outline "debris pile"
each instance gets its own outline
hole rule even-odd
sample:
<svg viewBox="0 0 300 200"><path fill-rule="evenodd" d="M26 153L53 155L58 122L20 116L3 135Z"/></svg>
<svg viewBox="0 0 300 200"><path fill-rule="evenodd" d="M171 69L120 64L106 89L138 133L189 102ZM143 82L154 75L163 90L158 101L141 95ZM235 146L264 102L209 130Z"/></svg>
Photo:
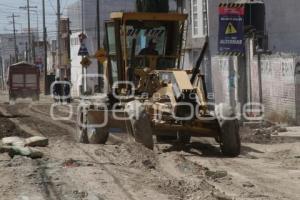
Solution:
<svg viewBox="0 0 300 200"><path fill-rule="evenodd" d="M277 136L281 133L286 132L288 131L285 125L268 123L264 123L258 124L254 126L252 125L247 125L242 128L240 134L241 132L241 138L242 142L256 143L261 144L275 143L282 142L283 138Z"/></svg>
<svg viewBox="0 0 300 200"><path fill-rule="evenodd" d="M43 157L43 153L39 150L33 147L46 147L48 144L48 139L44 137L38 136L36 136L24 139L24 138L17 137L13 136L15 137L7 137L3 138L0 142L0 153L8 153L12 158L17 155L25 156L34 159Z"/></svg>
<svg viewBox="0 0 300 200"><path fill-rule="evenodd" d="M253 131L255 136L256 135L265 135L271 137L273 135L278 135L278 133L285 132L287 132L287 128L279 125L273 125L275 126L267 127L263 127L259 129L254 129Z"/></svg>
<svg viewBox="0 0 300 200"><path fill-rule="evenodd" d="M22 137L30 137L30 135L26 132L21 129L17 126L11 121L10 121L9 117L5 116L3 116L0 112L0 140L5 137L17 136Z"/></svg>

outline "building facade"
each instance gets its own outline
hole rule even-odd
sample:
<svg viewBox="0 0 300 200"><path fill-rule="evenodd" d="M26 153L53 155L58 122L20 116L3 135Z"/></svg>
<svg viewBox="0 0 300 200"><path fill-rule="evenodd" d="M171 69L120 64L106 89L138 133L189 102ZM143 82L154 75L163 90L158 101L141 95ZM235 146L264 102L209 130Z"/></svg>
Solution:
<svg viewBox="0 0 300 200"><path fill-rule="evenodd" d="M90 55L94 55L97 50L97 17L96 13L97 11L96 1L92 0L88 1L78 1L66 8L68 17L70 20L70 29L71 33L70 40L71 74L71 81L73 85L72 90L72 95L77 97L80 93L82 82L82 77L83 71L82 67L80 63L82 57L77 55L80 47L79 35L83 32L87 37L86 42L86 46ZM103 47L104 36L105 31L104 24L105 26L105 21L109 20L110 13L114 11L135 11L135 0L116 0L112 1L108 0L102 0L100 6L99 15L100 13L100 32L101 46ZM98 82L96 77L92 78L88 78L87 83L87 92L93 93L97 86ZM98 67L96 59L91 59L92 63L87 69L87 74L98 74Z"/></svg>
<svg viewBox="0 0 300 200"><path fill-rule="evenodd" d="M288 0L284 3L280 1L271 1L265 0L265 27L267 35L267 48L271 51L266 51L269 55L263 55L257 52L257 46L253 45L254 43L246 48L246 56L242 56L238 57L234 56L224 56L218 55L218 15L211 16L209 21L210 39L210 50L212 55L211 62L212 60L211 70L212 70L215 99L215 103L227 103L233 106L239 105L238 111L243 111L244 105L250 102L257 105L250 105L256 110L258 104L263 106L265 117L273 121L295 124L300 124L300 111L299 104L300 100L299 91L300 86L299 83L299 49L297 45L298 38L297 33L299 28L296 24L298 19L296 10L300 7L300 2L292 0ZM249 2L245 0L243 1L234 1L240 3ZM217 10L218 5L216 4L213 9ZM247 38L246 43L252 39ZM256 115L250 111L251 116ZM248 1L251 2L263 2L261 1ZM226 3L226 1L221 2Z"/></svg>

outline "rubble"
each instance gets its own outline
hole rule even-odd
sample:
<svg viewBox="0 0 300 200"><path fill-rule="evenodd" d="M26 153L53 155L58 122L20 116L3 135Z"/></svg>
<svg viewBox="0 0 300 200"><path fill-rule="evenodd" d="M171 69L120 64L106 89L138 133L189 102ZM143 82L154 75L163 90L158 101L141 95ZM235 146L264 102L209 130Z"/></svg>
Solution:
<svg viewBox="0 0 300 200"><path fill-rule="evenodd" d="M241 134L241 138L242 142L247 143L270 144L274 143L289 142L293 142L295 138L282 137L280 133L287 132L288 132L287 125L283 124L272 124L263 122L259 124L256 124L256 126L246 124L242 129Z"/></svg>
<svg viewBox="0 0 300 200"><path fill-rule="evenodd" d="M246 187L251 188L255 186L255 185L250 182L245 182L244 184L243 182L243 187Z"/></svg>
<svg viewBox="0 0 300 200"><path fill-rule="evenodd" d="M32 137L25 139L25 146L34 147L38 146L39 147L44 147L48 146L49 142L48 143L48 138L40 136L35 136L33 137Z"/></svg>
<svg viewBox="0 0 300 200"><path fill-rule="evenodd" d="M205 175L210 178L214 179L218 179L226 177L228 175L227 171L213 171L207 170L209 171L206 171Z"/></svg>
<svg viewBox="0 0 300 200"><path fill-rule="evenodd" d="M10 152L12 147L11 146L1 145L0 143L0 151L1 155L3 153L9 153Z"/></svg>
<svg viewBox="0 0 300 200"><path fill-rule="evenodd" d="M65 160L62 165L63 165L64 168L70 168L79 167L80 165L81 164L77 161L71 158L72 159Z"/></svg>
<svg viewBox="0 0 300 200"><path fill-rule="evenodd" d="M0 154L0 162L3 161L7 161L11 160L11 158L8 153L4 153Z"/></svg>
<svg viewBox="0 0 300 200"><path fill-rule="evenodd" d="M33 159L39 158L43 158L43 153L39 150L31 147L44 147L48 145L48 139L44 137L37 136L31 137L26 139L13 136L15 137L8 137L2 138L0 145L0 153L7 153L12 157L19 155L29 157Z"/></svg>
<svg viewBox="0 0 300 200"><path fill-rule="evenodd" d="M27 147L17 146L7 146L5 147L7 154L8 152L9 156L13 158L13 157L17 155L29 157L33 159L41 158L43 157L43 153L40 151L36 149Z"/></svg>
<svg viewBox="0 0 300 200"><path fill-rule="evenodd" d="M25 140L23 138L12 136L14 137L8 137L2 138L2 143L3 145L12 146L24 146L25 144Z"/></svg>

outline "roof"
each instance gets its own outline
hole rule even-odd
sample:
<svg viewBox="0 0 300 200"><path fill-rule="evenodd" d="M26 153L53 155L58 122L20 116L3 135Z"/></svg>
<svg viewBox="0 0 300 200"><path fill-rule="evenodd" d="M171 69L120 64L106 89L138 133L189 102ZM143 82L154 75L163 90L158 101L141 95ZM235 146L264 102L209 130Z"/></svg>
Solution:
<svg viewBox="0 0 300 200"><path fill-rule="evenodd" d="M10 67L24 66L29 66L33 67L35 66L31 64L23 61L21 62L19 62L12 65Z"/></svg>
<svg viewBox="0 0 300 200"><path fill-rule="evenodd" d="M128 13L120 12L113 12L110 17L111 19L124 20L124 21L131 20L151 21L184 21L187 19L188 15L186 14L182 14L174 12L175 13L159 13L141 12L132 12Z"/></svg>
<svg viewBox="0 0 300 200"><path fill-rule="evenodd" d="M264 4L264 2L260 0L238 0L234 3L239 4Z"/></svg>
<svg viewBox="0 0 300 200"><path fill-rule="evenodd" d="M219 7L235 7L249 5L260 4L264 5L264 2L260 0L238 0L233 3L223 3L223 2L219 4Z"/></svg>

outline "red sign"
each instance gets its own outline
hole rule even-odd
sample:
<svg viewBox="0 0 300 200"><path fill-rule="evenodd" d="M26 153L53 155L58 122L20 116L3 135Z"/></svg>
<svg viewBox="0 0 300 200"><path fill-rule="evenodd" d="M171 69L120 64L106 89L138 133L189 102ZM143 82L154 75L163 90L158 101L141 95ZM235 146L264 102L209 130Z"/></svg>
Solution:
<svg viewBox="0 0 300 200"><path fill-rule="evenodd" d="M243 16L245 14L245 10L244 7L219 7L219 14L222 15L236 15Z"/></svg>

